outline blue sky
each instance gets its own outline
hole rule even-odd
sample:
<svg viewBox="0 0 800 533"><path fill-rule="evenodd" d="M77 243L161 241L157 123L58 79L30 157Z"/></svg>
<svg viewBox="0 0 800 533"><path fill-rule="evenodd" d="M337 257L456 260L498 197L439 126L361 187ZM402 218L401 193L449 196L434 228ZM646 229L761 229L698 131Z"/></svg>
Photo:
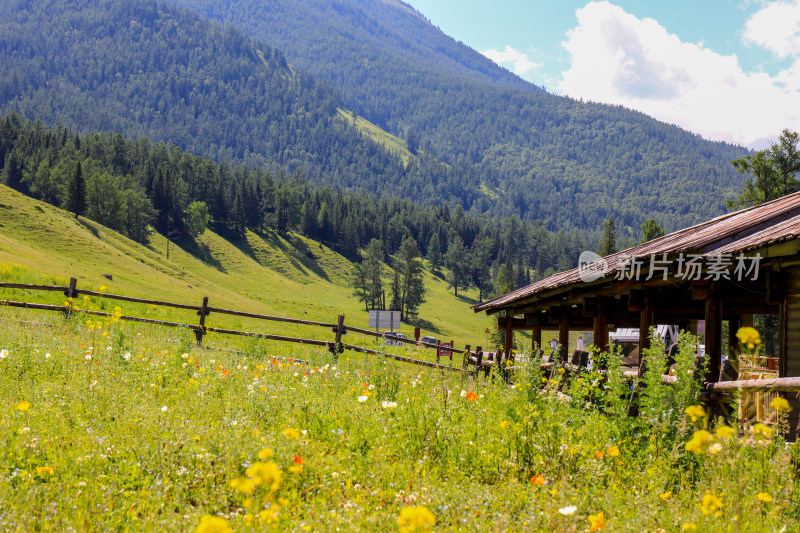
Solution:
<svg viewBox="0 0 800 533"><path fill-rule="evenodd" d="M406 0L449 35L479 51L523 77L555 93L637 109L666 122L677 124L707 138L760 148L774 141L782 128L800 129L800 0L616 0L586 1L556 0Z"/></svg>

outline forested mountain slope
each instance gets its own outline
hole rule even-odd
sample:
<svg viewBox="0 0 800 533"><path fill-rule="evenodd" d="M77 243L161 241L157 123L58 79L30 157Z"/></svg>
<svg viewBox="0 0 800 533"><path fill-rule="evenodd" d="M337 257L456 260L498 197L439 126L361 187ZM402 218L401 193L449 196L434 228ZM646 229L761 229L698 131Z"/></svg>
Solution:
<svg viewBox="0 0 800 533"><path fill-rule="evenodd" d="M149 0L113 0L65 2L61 0L34 2L11 0L0 4L0 111L17 111L29 118L38 118L50 126L57 123L82 131L109 131L171 143L221 161L243 162L272 170L300 171L310 179L341 187L355 187L396 196L441 197L457 184L445 175L456 171L434 162L405 168L401 159L367 138L337 112L342 103L337 91L290 66L280 51L255 42L240 31L208 20L189 10Z"/></svg>
<svg viewBox="0 0 800 533"><path fill-rule="evenodd" d="M706 141L698 136L624 108L581 102L550 94L489 63L486 58L443 34L404 2L388 0L176 0L208 16L232 24L283 50L292 63L330 81L342 91L346 106L392 133L409 136L442 160L475 168L481 178L464 181L468 188L485 186L490 194L459 198L465 206L495 213L514 212L525 218L546 220L550 227L599 227L604 217L614 217L619 225L637 227L647 217L656 216L671 230L723 212L724 200L740 190L743 180L729 163L746 152L742 148Z"/></svg>

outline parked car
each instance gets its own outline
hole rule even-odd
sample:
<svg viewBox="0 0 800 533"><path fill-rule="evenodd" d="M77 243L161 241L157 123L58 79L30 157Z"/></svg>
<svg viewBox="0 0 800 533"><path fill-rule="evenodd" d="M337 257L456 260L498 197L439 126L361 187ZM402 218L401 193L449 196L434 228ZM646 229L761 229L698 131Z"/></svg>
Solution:
<svg viewBox="0 0 800 533"><path fill-rule="evenodd" d="M429 336L425 336L421 338L421 342L424 343L435 344L437 343L437 339L435 337Z"/></svg>
<svg viewBox="0 0 800 533"><path fill-rule="evenodd" d="M389 331L383 333L383 342L388 345L401 346L406 343L404 343L395 339L408 339L404 334L397 332L393 332Z"/></svg>

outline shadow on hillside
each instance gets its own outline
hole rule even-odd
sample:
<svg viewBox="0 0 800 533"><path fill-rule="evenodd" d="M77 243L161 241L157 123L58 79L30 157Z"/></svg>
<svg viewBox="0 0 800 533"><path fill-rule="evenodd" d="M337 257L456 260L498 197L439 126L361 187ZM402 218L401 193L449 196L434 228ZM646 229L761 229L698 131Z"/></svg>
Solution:
<svg viewBox="0 0 800 533"><path fill-rule="evenodd" d="M312 272L322 279L330 281L328 274L325 271L317 262L315 257L308 245L301 239L292 235L288 235L281 239L276 232L255 233L257 236L268 245L283 252L288 260L290 265L304 274Z"/></svg>
<svg viewBox="0 0 800 533"><path fill-rule="evenodd" d="M469 304L470 306L478 304L479 302L477 299L465 296L463 294L459 294L457 297L458 300L465 303Z"/></svg>
<svg viewBox="0 0 800 533"><path fill-rule="evenodd" d="M417 317L417 318L407 321L410 325L418 327L423 331L438 334L442 334L442 331L430 321L423 319Z"/></svg>
<svg viewBox="0 0 800 533"><path fill-rule="evenodd" d="M193 237L187 235L176 241L175 244L195 258L223 273L227 272L223 265L213 255L209 247L204 243L198 241Z"/></svg>
<svg viewBox="0 0 800 533"><path fill-rule="evenodd" d="M76 220L89 231L90 231L95 238L100 239L99 233L96 228L92 225L86 220L84 220L78 217Z"/></svg>

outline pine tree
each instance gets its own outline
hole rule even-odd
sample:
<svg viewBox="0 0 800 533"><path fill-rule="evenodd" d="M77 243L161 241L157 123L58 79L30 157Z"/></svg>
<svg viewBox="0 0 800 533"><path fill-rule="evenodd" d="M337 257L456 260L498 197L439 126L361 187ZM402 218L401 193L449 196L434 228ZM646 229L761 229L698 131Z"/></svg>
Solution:
<svg viewBox="0 0 800 533"><path fill-rule="evenodd" d="M20 158L15 149L13 150L6 156L5 164L3 171L3 183L9 187L18 191L22 189L23 171Z"/></svg>
<svg viewBox="0 0 800 533"><path fill-rule="evenodd" d="M427 258L431 265L431 272L437 275L439 270L443 265L443 258L440 240L438 232L434 232L428 244Z"/></svg>
<svg viewBox="0 0 800 533"><path fill-rule="evenodd" d="M643 233L643 237L641 242L644 243L665 235L663 228L653 219L648 219L641 225L641 229Z"/></svg>
<svg viewBox="0 0 800 533"><path fill-rule="evenodd" d="M82 171L81 162L78 161L72 176L68 192L68 200L67 209L74 214L76 218L86 213L86 185Z"/></svg>
<svg viewBox="0 0 800 533"><path fill-rule="evenodd" d="M396 261L395 270L400 273L401 301L401 317L407 319L409 315L416 314L418 308L424 301L425 290L423 278L423 268L417 243L413 238L409 237L402 242Z"/></svg>
<svg viewBox="0 0 800 533"><path fill-rule="evenodd" d="M612 254L617 251L617 235L615 225L612 219L610 218L604 223L603 232L603 237L599 254L604 257Z"/></svg>
<svg viewBox="0 0 800 533"><path fill-rule="evenodd" d="M449 271L448 282L454 289L455 296L458 296L458 287L467 288L469 281L470 269L467 255L463 240L460 236L457 235L451 240L444 258L445 266Z"/></svg>

